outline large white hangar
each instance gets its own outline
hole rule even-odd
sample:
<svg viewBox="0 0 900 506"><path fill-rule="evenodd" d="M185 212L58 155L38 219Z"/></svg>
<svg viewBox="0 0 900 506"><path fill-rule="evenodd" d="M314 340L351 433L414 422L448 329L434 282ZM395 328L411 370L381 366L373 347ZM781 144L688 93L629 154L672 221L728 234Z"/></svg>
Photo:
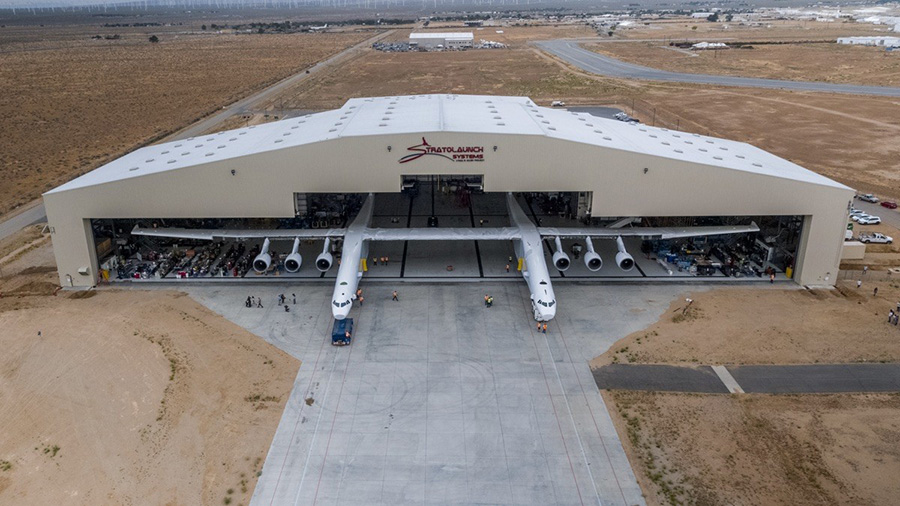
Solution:
<svg viewBox="0 0 900 506"><path fill-rule="evenodd" d="M343 295L364 274L375 277L498 276L524 274L536 303L551 278L691 277L793 280L804 285L835 283L852 189L748 144L541 107L524 97L421 95L351 99L340 109L143 148L43 194L62 286L92 286L105 279L148 281L186 278L337 277L334 305L340 309ZM424 260L439 264L441 272L428 271ZM540 304L555 303L551 288ZM340 287L342 271L354 280Z"/></svg>

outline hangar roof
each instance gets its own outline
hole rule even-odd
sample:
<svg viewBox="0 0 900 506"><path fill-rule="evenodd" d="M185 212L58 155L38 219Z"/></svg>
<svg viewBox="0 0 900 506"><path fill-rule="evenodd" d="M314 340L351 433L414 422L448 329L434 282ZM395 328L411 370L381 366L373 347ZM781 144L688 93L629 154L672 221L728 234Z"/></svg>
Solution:
<svg viewBox="0 0 900 506"><path fill-rule="evenodd" d="M537 106L527 97L460 95L417 95L350 99L339 109L233 130L145 147L128 154L48 192L54 193L126 179L335 139L367 136L448 132L543 136L611 149L655 156L846 189L843 185L749 144L591 116L587 114Z"/></svg>

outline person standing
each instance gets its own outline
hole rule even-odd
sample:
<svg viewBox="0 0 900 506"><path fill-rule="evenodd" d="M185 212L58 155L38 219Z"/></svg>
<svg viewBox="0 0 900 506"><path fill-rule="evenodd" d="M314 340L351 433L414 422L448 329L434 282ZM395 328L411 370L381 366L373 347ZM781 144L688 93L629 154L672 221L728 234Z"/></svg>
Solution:
<svg viewBox="0 0 900 506"><path fill-rule="evenodd" d="M891 323L893 323L893 319L895 315L895 313L893 309L892 308L889 312L888 322Z"/></svg>
<svg viewBox="0 0 900 506"><path fill-rule="evenodd" d="M488 305L488 301L489 297L486 293L484 297L484 302L486 308Z"/></svg>
<svg viewBox="0 0 900 506"><path fill-rule="evenodd" d="M399 301L398 297L398 293L395 289L392 293L392 301Z"/></svg>
<svg viewBox="0 0 900 506"><path fill-rule="evenodd" d="M361 308L363 305L364 299L365 298L361 296L358 298L360 306Z"/></svg>
<svg viewBox="0 0 900 506"><path fill-rule="evenodd" d="M874 287L873 292L873 297L877 297L878 289L878 287Z"/></svg>
<svg viewBox="0 0 900 506"><path fill-rule="evenodd" d="M509 273L510 271L510 265L508 262L505 267L506 273Z"/></svg>
<svg viewBox="0 0 900 506"><path fill-rule="evenodd" d="M542 333L545 334L547 333L547 330L548 326L546 322L544 322L542 328Z"/></svg>
<svg viewBox="0 0 900 506"><path fill-rule="evenodd" d="M258 297L257 300L257 307L259 308L263 308L262 301L261 302L261 297Z"/></svg>
<svg viewBox="0 0 900 506"><path fill-rule="evenodd" d="M541 328L541 323L539 320L537 323L537 331L540 332L542 327Z"/></svg>
<svg viewBox="0 0 900 506"><path fill-rule="evenodd" d="M857 288L859 289L861 287L861 283L862 283L861 279L857 281Z"/></svg>
<svg viewBox="0 0 900 506"><path fill-rule="evenodd" d="M293 303L294 304L296 304L296 295L292 293Z"/></svg>
<svg viewBox="0 0 900 506"><path fill-rule="evenodd" d="M868 270L868 266L867 265L863 267L863 275L866 275Z"/></svg>
<svg viewBox="0 0 900 506"><path fill-rule="evenodd" d="M356 297L357 299L361 297L362 295L362 289L360 288L358 288L356 292Z"/></svg>

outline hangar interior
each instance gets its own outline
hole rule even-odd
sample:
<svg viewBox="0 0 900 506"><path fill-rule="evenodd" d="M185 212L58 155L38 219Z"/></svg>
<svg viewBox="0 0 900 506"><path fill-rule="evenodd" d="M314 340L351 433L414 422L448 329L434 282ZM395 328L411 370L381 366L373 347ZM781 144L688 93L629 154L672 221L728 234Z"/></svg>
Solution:
<svg viewBox="0 0 900 506"><path fill-rule="evenodd" d="M516 194L519 204L537 226L635 226L678 227L757 224L761 231L753 233L669 240L625 239L626 248L636 259L635 269L625 272L613 262L617 252L615 240L598 240L593 244L605 263L594 272L583 263L584 240L562 239L562 246L573 261L565 272L553 268L554 242L548 239L544 241L545 256L552 277L574 279L611 278L615 279L707 277L766 281L771 273L779 279L789 278L799 245L803 216L630 217L592 217L590 213L591 192L561 192L527 192ZM133 226L154 227L254 229L320 229L345 227L356 215L366 195L362 194L294 193L295 218L205 219L146 218L142 219L97 219L91 221L102 278L111 281L220 280L305 279L334 278L336 266L321 272L313 261L325 248L324 240L304 240L297 250L303 259L298 270L287 269L284 261L291 252L292 240L273 241L270 251L273 260L268 270L258 273L253 267L253 260L260 252L262 239L203 241L129 235ZM376 194L372 227L505 227L510 225L504 192L484 192L482 175L420 175L401 177L401 192ZM445 241L432 242L398 241L379 242L370 246L367 276L381 279L492 278L519 277L510 241ZM340 238L326 245L339 262L341 250Z"/></svg>

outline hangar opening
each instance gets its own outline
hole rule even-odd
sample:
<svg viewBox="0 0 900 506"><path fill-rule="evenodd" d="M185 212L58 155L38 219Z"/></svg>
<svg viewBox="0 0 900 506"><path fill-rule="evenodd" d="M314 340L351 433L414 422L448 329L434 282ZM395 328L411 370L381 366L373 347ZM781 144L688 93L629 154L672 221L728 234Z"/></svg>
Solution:
<svg viewBox="0 0 900 506"><path fill-rule="evenodd" d="M662 240L624 237L621 247L616 239L561 238L558 245L552 236L543 238L543 249L551 277L573 279L662 279L696 277L767 280L772 273L782 280L791 277L803 227L802 216L628 217L598 217L590 215L591 192L529 192L516 194L516 200L533 225L548 227L594 227L599 230L644 228L678 228L758 225L759 232ZM293 218L185 218L99 219L91 221L101 279L113 281L214 280L232 279L264 280L333 278L342 259L342 238L320 239L216 238L212 240L131 235L133 228L203 230L326 230L346 227L357 215L365 198L365 194L295 193L295 203L304 203ZM504 192L485 192L471 186L479 180L445 176L404 177L405 188L401 192L375 194L371 226L381 228L431 227L441 229L509 227L511 223ZM442 241L387 241L370 244L364 267L367 277L415 279L448 278L517 278L520 267L510 241L486 240Z"/></svg>

